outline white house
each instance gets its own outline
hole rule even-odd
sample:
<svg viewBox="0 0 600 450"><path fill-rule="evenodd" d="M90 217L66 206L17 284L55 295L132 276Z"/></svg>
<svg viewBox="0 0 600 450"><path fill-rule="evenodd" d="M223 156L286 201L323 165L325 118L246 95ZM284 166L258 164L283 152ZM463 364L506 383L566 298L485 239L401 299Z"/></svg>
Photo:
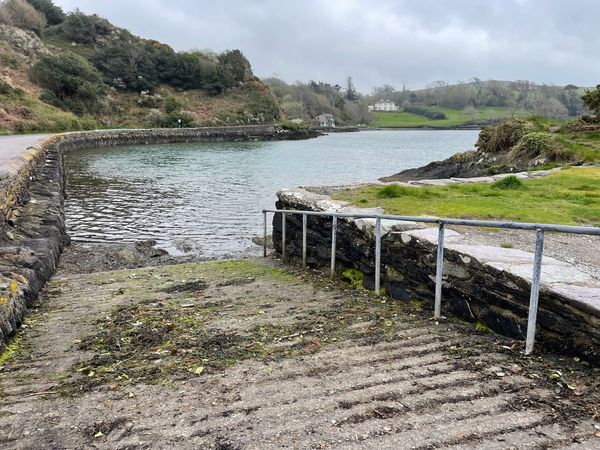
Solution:
<svg viewBox="0 0 600 450"><path fill-rule="evenodd" d="M399 111L400 108L394 102L387 99L383 99L378 101L373 105L369 105L368 108L369 111Z"/></svg>

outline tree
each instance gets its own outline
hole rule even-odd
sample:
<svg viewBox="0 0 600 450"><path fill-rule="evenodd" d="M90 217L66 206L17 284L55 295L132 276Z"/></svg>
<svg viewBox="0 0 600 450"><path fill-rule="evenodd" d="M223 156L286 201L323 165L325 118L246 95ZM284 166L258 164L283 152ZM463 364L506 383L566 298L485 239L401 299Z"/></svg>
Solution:
<svg viewBox="0 0 600 450"><path fill-rule="evenodd" d="M62 9L54 4L51 0L27 0L36 10L45 15L48 25L56 25L61 23L65 20L66 16Z"/></svg>
<svg viewBox="0 0 600 450"><path fill-rule="evenodd" d="M232 87L239 83L250 79L253 75L250 63L239 50L230 50L219 55L218 59L217 72L226 88Z"/></svg>
<svg viewBox="0 0 600 450"><path fill-rule="evenodd" d="M585 93L582 97L585 107L593 111L597 115L595 116L600 116L600 84L598 84L594 90L585 89Z"/></svg>
<svg viewBox="0 0 600 450"><path fill-rule="evenodd" d="M158 75L151 48L142 42L133 42L126 40L115 40L106 45L101 47L93 57L93 61L98 69L103 73L107 82L129 90L140 92L146 90L153 90L158 84Z"/></svg>
<svg viewBox="0 0 600 450"><path fill-rule="evenodd" d="M345 98L350 101L354 102L358 100L358 96L356 90L354 86L352 77L348 76L346 80L346 85Z"/></svg>
<svg viewBox="0 0 600 450"><path fill-rule="evenodd" d="M569 116L576 116L580 114L583 107L583 102L581 97L578 92L578 87L572 84L568 84L570 85L565 86L560 94L559 99L565 106L567 108Z"/></svg>
<svg viewBox="0 0 600 450"><path fill-rule="evenodd" d="M62 32L71 41L82 44L90 44L94 43L97 37L110 33L112 27L108 21L96 15L86 15L78 9L76 9L67 15L67 17L61 25Z"/></svg>
<svg viewBox="0 0 600 450"><path fill-rule="evenodd" d="M541 116L547 118L565 119L568 115L567 109L558 99L551 97L541 97L536 100L534 106L534 111Z"/></svg>
<svg viewBox="0 0 600 450"><path fill-rule="evenodd" d="M70 52L66 52L59 55L43 55L32 68L32 77L46 90L42 98L46 102L61 108L70 110L77 114L82 115L92 112L98 105L98 100L104 94L105 86L102 82L101 74L87 61L80 56Z"/></svg>
<svg viewBox="0 0 600 450"><path fill-rule="evenodd" d="M6 0L0 3L0 22L4 23L11 26L28 30L33 31L39 35L47 23L45 16L26 1L24 0Z"/></svg>

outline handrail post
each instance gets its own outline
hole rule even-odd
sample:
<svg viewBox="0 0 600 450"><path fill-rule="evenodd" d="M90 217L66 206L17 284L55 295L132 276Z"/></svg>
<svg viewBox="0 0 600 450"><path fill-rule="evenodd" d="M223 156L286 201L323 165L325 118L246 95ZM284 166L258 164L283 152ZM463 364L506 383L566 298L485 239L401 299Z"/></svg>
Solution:
<svg viewBox="0 0 600 450"><path fill-rule="evenodd" d="M267 257L267 212L263 210L263 257Z"/></svg>
<svg viewBox="0 0 600 450"><path fill-rule="evenodd" d="M331 256L330 278L333 279L335 275L336 252L337 225L337 216L333 214L332 223L332 233Z"/></svg>
<svg viewBox="0 0 600 450"><path fill-rule="evenodd" d="M282 262L285 262L286 254L286 214L282 212Z"/></svg>
<svg viewBox="0 0 600 450"><path fill-rule="evenodd" d="M534 346L536 330L540 286L544 239L544 230L539 228L536 233L536 243L533 267L533 272L530 296L527 333L525 351L525 355L528 355L532 353Z"/></svg>
<svg viewBox="0 0 600 450"><path fill-rule="evenodd" d="M303 226L302 231L302 259L303 269L307 269L307 214L305 213L303 214L302 215L302 221Z"/></svg>
<svg viewBox="0 0 600 450"><path fill-rule="evenodd" d="M436 269L435 292L434 315L434 319L441 319L441 303L442 295L443 273L444 244L445 230L444 222L439 222L439 227L437 247Z"/></svg>
<svg viewBox="0 0 600 450"><path fill-rule="evenodd" d="M380 282L381 260L381 218L378 217L376 220L376 227L375 238L376 242L375 253L376 260L375 261L375 293L378 294L380 293Z"/></svg>

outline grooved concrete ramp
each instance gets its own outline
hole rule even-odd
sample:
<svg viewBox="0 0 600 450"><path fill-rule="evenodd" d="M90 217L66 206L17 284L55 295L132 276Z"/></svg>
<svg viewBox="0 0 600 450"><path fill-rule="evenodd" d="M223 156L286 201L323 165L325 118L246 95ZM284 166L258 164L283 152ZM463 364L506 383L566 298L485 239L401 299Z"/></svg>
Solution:
<svg viewBox="0 0 600 450"><path fill-rule="evenodd" d="M436 324L416 304L406 305L326 280L318 275L281 270L274 261L241 260L178 265L84 275L58 274L47 288L39 308L31 317L0 364L0 448L207 448L224 449L261 448L442 448L465 449L550 448L595 448L599 447L597 376L581 362L560 360L549 355L521 357L518 344L460 322Z"/></svg>

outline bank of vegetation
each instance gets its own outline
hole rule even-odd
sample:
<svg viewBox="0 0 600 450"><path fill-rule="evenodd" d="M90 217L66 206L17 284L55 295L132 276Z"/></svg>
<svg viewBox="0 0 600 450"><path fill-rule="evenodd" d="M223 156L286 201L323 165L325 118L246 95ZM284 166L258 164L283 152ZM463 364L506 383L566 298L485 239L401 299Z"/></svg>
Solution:
<svg viewBox="0 0 600 450"><path fill-rule="evenodd" d="M562 123L551 119L509 119L484 127L480 133L476 150L456 154L445 161L435 162L421 168L407 170L383 180L390 181L407 181L411 179L443 178L486 175L553 168L563 166L561 170L544 177L522 180L512 175L493 183L462 184L431 187L418 187L395 184L360 188L342 193L339 198L364 207L383 207L387 213L407 215L426 215L464 218L497 219L568 224L582 224L600 226L600 85L593 90L586 91L583 96L584 107L595 113Z"/></svg>
<svg viewBox="0 0 600 450"><path fill-rule="evenodd" d="M501 219L539 223L578 224L600 226L600 168L568 168L542 178L522 180L512 176L495 183L486 184L482 183L429 187L412 187L396 185L388 185L384 187L373 186L350 191L341 194L336 198L348 201L362 207L383 207L386 213L405 215L425 215L441 217L480 219Z"/></svg>
<svg viewBox="0 0 600 450"><path fill-rule="evenodd" d="M354 125L361 124L365 125L374 120L375 115L369 112L365 99L355 88L351 77L347 77L344 86L317 81L310 81L306 83L299 82L289 84L280 79L271 77L264 80L268 85L278 100L284 114L289 120L301 120L307 123L314 123L316 117L322 114L333 114L336 118L336 125Z"/></svg>
<svg viewBox="0 0 600 450"><path fill-rule="evenodd" d="M385 85L375 88L370 96L366 96L364 100L372 104L378 100L385 99L392 101L401 109L397 112L375 112L375 118L369 125L379 127L416 127L449 128L464 126L479 126L509 117L529 117L533 116L563 120L581 115L586 111L582 99L585 89L571 84L564 86L554 86L537 84L526 80L513 81L482 80L475 78L468 82L453 84L440 81L429 84L425 89L411 90L406 87L398 90L391 86Z"/></svg>
<svg viewBox="0 0 600 450"><path fill-rule="evenodd" d="M205 125L262 124L279 120L282 115L278 104L267 86L254 76L250 63L238 49L218 53L203 51L176 52L166 44L138 37L96 15L89 15L77 10L66 13L50 0L4 0L0 6L0 130L7 132L60 131L77 129L139 127L169 127Z"/></svg>

